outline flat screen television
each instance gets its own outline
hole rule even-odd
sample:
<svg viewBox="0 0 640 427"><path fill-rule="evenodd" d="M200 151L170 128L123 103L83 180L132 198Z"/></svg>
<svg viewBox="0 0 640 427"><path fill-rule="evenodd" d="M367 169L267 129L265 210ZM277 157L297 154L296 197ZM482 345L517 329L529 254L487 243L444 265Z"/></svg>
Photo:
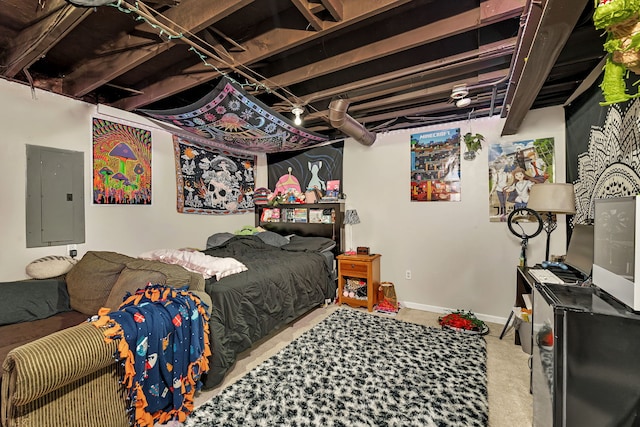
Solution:
<svg viewBox="0 0 640 427"><path fill-rule="evenodd" d="M636 273L640 268L640 244L638 232L640 231L640 197L636 196L627 197L596 199L594 206L595 210L594 219L594 240L593 283L598 287L635 311L640 311L640 281Z"/></svg>

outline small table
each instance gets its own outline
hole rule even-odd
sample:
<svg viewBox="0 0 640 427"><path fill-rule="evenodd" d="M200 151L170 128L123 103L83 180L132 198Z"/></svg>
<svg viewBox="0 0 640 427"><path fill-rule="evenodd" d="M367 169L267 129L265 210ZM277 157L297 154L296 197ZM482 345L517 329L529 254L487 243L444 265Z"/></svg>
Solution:
<svg viewBox="0 0 640 427"><path fill-rule="evenodd" d="M358 307L366 307L370 313L377 302L378 288L380 284L380 254L362 255L346 255L342 254L337 256L338 264L338 304L346 303L351 306ZM366 299L344 296L345 286L349 278L356 279L366 282Z"/></svg>

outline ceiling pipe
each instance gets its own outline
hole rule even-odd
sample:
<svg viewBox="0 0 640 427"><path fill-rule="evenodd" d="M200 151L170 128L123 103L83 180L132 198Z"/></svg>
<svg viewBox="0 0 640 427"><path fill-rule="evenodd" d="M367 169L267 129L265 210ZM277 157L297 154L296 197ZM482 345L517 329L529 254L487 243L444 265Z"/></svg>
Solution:
<svg viewBox="0 0 640 427"><path fill-rule="evenodd" d="M365 127L350 116L346 114L346 112L349 106L349 102L343 99L332 100L329 106L329 123L335 128L341 131L363 145L370 146L376 141L376 134L367 130Z"/></svg>

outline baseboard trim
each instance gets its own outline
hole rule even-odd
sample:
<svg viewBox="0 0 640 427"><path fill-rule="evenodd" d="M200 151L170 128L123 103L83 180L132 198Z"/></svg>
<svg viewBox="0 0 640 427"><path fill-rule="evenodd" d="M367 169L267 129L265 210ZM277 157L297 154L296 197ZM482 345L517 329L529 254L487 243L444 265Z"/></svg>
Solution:
<svg viewBox="0 0 640 427"><path fill-rule="evenodd" d="M429 305L421 304L410 302L406 302L400 301L400 306L413 309L424 311L439 313L449 313L456 310L456 309L442 307ZM474 312L477 318L485 322L493 323L498 324L505 324L508 318L502 317L488 315Z"/></svg>

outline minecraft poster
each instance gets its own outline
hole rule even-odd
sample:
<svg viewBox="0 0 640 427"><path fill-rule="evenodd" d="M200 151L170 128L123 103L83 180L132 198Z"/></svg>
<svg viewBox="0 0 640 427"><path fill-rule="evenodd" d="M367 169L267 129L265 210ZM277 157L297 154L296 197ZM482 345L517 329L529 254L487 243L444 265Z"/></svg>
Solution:
<svg viewBox="0 0 640 427"><path fill-rule="evenodd" d="M460 128L426 132L411 135L411 201L421 202L432 201L460 201Z"/></svg>

